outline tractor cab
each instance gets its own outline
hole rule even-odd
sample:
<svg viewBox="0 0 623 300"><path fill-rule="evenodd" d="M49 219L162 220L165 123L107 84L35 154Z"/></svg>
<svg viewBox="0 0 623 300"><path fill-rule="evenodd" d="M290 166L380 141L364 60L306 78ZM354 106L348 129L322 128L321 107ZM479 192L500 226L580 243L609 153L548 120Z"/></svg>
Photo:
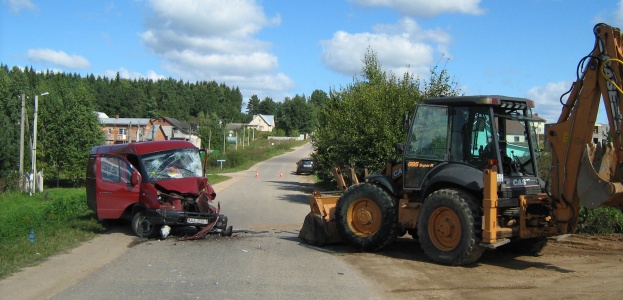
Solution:
<svg viewBox="0 0 623 300"><path fill-rule="evenodd" d="M496 96L468 96L466 97L449 97L429 99L418 105L412 122L403 155L404 188L419 191L425 195L428 188L437 184L455 184L476 191L482 190L482 171L491 166L496 166L498 171L498 181L501 193L508 192L508 198L521 194L526 194L526 189L540 191L540 181L537 177L536 156L536 140L531 109L534 105L533 101L527 99Z"/></svg>

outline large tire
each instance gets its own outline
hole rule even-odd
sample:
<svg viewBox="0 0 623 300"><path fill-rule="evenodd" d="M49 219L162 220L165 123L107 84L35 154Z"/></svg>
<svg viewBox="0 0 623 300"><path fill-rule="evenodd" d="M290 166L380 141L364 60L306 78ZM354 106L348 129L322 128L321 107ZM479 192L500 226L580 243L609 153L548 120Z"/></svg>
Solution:
<svg viewBox="0 0 623 300"><path fill-rule="evenodd" d="M146 216L145 211L141 211L136 213L133 217L132 222L132 229L136 236L143 238L151 238L156 237L159 233L161 226L152 223Z"/></svg>
<svg viewBox="0 0 623 300"><path fill-rule="evenodd" d="M426 198L419 213L418 226L418 237L421 248L433 262L449 265L465 265L473 263L479 259L485 249L481 245L481 219L475 197L463 191L452 189L443 189L434 192Z"/></svg>
<svg viewBox="0 0 623 300"><path fill-rule="evenodd" d="M501 246L496 249L508 252L513 253L519 255L538 256L547 244L547 238L543 237L536 238L532 238L515 240L507 244Z"/></svg>
<svg viewBox="0 0 623 300"><path fill-rule="evenodd" d="M384 190L377 186L370 183L362 183L351 186L347 189L337 201L335 214L336 218L338 231L347 243L359 251L377 251L383 248L395 240L397 235L397 215L396 202L392 196Z"/></svg>

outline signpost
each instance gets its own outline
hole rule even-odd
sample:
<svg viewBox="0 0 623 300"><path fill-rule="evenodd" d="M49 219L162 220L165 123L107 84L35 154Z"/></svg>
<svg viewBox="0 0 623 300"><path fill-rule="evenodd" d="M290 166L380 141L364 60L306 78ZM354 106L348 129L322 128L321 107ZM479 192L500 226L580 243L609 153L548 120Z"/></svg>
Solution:
<svg viewBox="0 0 623 300"><path fill-rule="evenodd" d="M222 170L223 162L227 161L226 160L220 159L219 160L215 160L220 163L220 166Z"/></svg>

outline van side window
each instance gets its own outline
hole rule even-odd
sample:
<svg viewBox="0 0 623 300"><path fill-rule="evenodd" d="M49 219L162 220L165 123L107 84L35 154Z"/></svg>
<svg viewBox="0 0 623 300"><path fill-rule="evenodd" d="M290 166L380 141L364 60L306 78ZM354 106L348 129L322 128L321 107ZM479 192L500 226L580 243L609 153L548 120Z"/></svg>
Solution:
<svg viewBox="0 0 623 300"><path fill-rule="evenodd" d="M132 175L132 169L131 165L121 158L113 156L101 156L101 176L103 181L122 183L130 183Z"/></svg>

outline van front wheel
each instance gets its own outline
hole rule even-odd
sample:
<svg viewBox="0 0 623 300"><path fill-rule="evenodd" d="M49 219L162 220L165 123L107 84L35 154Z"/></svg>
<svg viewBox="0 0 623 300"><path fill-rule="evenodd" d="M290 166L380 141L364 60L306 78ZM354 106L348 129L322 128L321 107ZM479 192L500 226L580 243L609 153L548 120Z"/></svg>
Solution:
<svg viewBox="0 0 623 300"><path fill-rule="evenodd" d="M135 235L142 238L151 238L155 237L158 233L161 226L155 224L147 218L145 211L141 211L136 213L133 217L132 222L132 228Z"/></svg>

